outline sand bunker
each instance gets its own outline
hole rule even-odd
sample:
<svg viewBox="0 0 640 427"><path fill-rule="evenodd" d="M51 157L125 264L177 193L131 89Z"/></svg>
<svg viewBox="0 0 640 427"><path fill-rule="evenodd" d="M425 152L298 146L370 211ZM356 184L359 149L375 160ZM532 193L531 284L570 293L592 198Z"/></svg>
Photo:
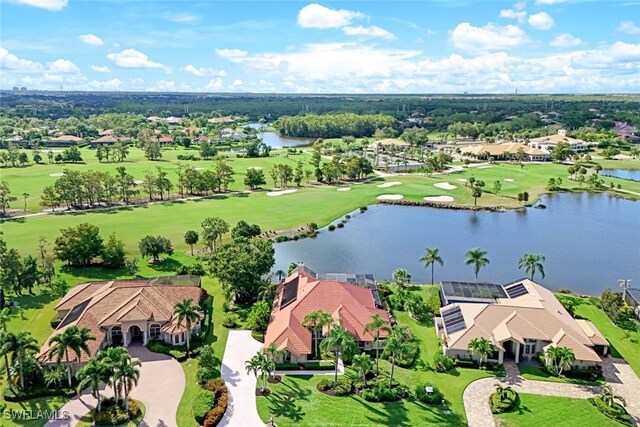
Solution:
<svg viewBox="0 0 640 427"><path fill-rule="evenodd" d="M463 183L467 183L468 181L467 179L461 178L462 179L458 179L456 180Z"/></svg>
<svg viewBox="0 0 640 427"><path fill-rule="evenodd" d="M512 179L507 179L509 178L503 180L506 182L514 182L514 180Z"/></svg>
<svg viewBox="0 0 640 427"><path fill-rule="evenodd" d="M282 195L294 193L298 191L297 189L288 189L290 190L273 191L265 193L268 195L266 196L280 196Z"/></svg>
<svg viewBox="0 0 640 427"><path fill-rule="evenodd" d="M49 174L49 176L54 177L60 177L64 176L64 173L60 172L56 172L58 173L53 173Z"/></svg>
<svg viewBox="0 0 640 427"><path fill-rule="evenodd" d="M395 194L387 194L383 195L377 196L377 199L380 200L400 200L404 198L404 196L403 195Z"/></svg>
<svg viewBox="0 0 640 427"><path fill-rule="evenodd" d="M392 182L386 182L382 184L377 185L378 188L387 188L398 185L401 185L401 182L394 181Z"/></svg>
<svg viewBox="0 0 640 427"><path fill-rule="evenodd" d="M478 169L484 169L491 168L494 166L482 166L478 167Z"/></svg>
<svg viewBox="0 0 640 427"><path fill-rule="evenodd" d="M145 182L142 180L134 180L134 183L137 185L143 184Z"/></svg>
<svg viewBox="0 0 640 427"><path fill-rule="evenodd" d="M454 200L454 198L450 196L427 196L429 197L424 197L424 200L428 201L437 202L453 202Z"/></svg>
<svg viewBox="0 0 640 427"><path fill-rule="evenodd" d="M341 187L336 190L342 192L349 191L351 190L351 187Z"/></svg>
<svg viewBox="0 0 640 427"><path fill-rule="evenodd" d="M457 188L456 186L446 182L442 182L434 184L435 187L446 190L452 190Z"/></svg>

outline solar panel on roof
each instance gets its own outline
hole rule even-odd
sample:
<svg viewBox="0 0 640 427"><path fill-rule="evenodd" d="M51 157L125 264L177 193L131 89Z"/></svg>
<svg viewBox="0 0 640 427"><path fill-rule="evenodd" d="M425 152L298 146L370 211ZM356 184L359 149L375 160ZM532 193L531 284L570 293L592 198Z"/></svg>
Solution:
<svg viewBox="0 0 640 427"><path fill-rule="evenodd" d="M462 330L466 328L466 325L460 307L456 306L442 313L442 317L446 332L448 334Z"/></svg>
<svg viewBox="0 0 640 427"><path fill-rule="evenodd" d="M505 289L507 294L511 298L515 298L523 295L528 294L528 291L524 284L520 283L519 284L508 287L510 288Z"/></svg>
<svg viewBox="0 0 640 427"><path fill-rule="evenodd" d="M284 307L297 299L298 287L298 278L296 277L295 279L288 283L284 285L283 293L281 298L280 309Z"/></svg>
<svg viewBox="0 0 640 427"><path fill-rule="evenodd" d="M65 317L59 325L58 328L63 327L77 320L88 305L91 301L91 298L79 304L72 308L70 312Z"/></svg>

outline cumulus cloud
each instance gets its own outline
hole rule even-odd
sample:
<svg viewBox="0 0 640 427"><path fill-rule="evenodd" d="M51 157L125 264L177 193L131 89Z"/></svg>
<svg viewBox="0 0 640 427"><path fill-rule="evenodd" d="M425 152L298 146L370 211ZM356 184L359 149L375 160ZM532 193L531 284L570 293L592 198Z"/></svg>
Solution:
<svg viewBox="0 0 640 427"><path fill-rule="evenodd" d="M104 45L104 41L100 38L96 36L93 34L86 34L78 36L80 37L78 38L84 43L91 45L99 46Z"/></svg>
<svg viewBox="0 0 640 427"><path fill-rule="evenodd" d="M248 52L243 50L235 49L215 49L215 53L220 56L224 58L230 59L231 58L239 58L247 56Z"/></svg>
<svg viewBox="0 0 640 427"><path fill-rule="evenodd" d="M20 73L28 73L39 72L43 70L43 66L40 63L20 58L13 54L8 51L7 49L0 47L0 69L4 70L13 71Z"/></svg>
<svg viewBox="0 0 640 427"><path fill-rule="evenodd" d="M299 11L297 21L298 25L303 28L315 28L319 29L338 28L344 27L350 25L353 20L361 19L366 16L360 12L342 9L338 10L328 8L319 4L313 3L304 7Z"/></svg>
<svg viewBox="0 0 640 427"><path fill-rule="evenodd" d="M370 26L366 27L360 26L355 27L347 26L342 28L345 35L352 36L360 36L370 38L382 38L386 40L395 40L396 38L394 34L389 31L384 29L377 26Z"/></svg>
<svg viewBox="0 0 640 427"><path fill-rule="evenodd" d="M524 23L526 19L527 14L526 12L522 10L510 9L504 9L500 11L500 17L510 19L515 19L520 23Z"/></svg>
<svg viewBox="0 0 640 427"><path fill-rule="evenodd" d="M108 66L101 66L91 65L91 69L96 72L103 73L110 73L111 71Z"/></svg>
<svg viewBox="0 0 640 427"><path fill-rule="evenodd" d="M206 76L210 76L225 77L227 73L223 70L219 70L211 68L200 67L196 67L190 64L184 67L184 71L185 71L195 76L202 77Z"/></svg>
<svg viewBox="0 0 640 427"><path fill-rule="evenodd" d="M450 35L450 42L458 49L469 51L495 51L508 49L516 47L526 42L527 38L523 30L514 25L498 26L490 23L483 27L476 27L466 22L457 25Z"/></svg>
<svg viewBox="0 0 640 427"><path fill-rule="evenodd" d="M68 0L10 0L10 2L44 9L51 11L59 11L65 8L68 3Z"/></svg>
<svg viewBox="0 0 640 427"><path fill-rule="evenodd" d="M80 69L72 62L68 60L63 59L59 59L48 63L48 71L52 73L61 73L65 74L72 73L79 73Z"/></svg>
<svg viewBox="0 0 640 427"><path fill-rule="evenodd" d="M582 44L582 40L568 33L561 33L556 36L549 44L554 47L564 48L569 47L574 47Z"/></svg>
<svg viewBox="0 0 640 427"><path fill-rule="evenodd" d="M117 53L109 53L107 56L108 59L114 62L116 66L123 68L162 69L170 73L170 69L164 65L150 60L147 55L134 49L126 49Z"/></svg>
<svg viewBox="0 0 640 427"><path fill-rule="evenodd" d="M218 77L211 80L204 86L204 90L207 91L219 91L223 89L224 83L222 78Z"/></svg>
<svg viewBox="0 0 640 427"><path fill-rule="evenodd" d="M640 27L636 25L633 21L625 20L627 21L622 21L617 28L618 33L619 32L633 35L640 34Z"/></svg>
<svg viewBox="0 0 640 427"><path fill-rule="evenodd" d="M548 13L544 12L539 13L530 15L528 19L528 23L533 27L540 30L547 30L551 29L554 25L554 21L552 17Z"/></svg>

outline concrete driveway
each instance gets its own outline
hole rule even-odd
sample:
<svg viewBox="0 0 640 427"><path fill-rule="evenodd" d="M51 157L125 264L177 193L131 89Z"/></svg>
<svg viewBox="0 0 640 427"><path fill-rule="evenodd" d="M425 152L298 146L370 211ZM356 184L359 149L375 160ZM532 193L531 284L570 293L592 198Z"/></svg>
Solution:
<svg viewBox="0 0 640 427"><path fill-rule="evenodd" d="M143 402L146 408L145 416L140 426L147 427L177 427L176 416L177 409L185 387L185 377L181 366L176 360L168 356L151 352L146 347L139 345L135 345L128 348L131 357L138 358L142 362L139 382L129 396ZM74 427L82 417L96 406L97 402L88 392L80 396L73 398L62 407L59 412L68 414L68 419L51 421L46 424L47 427ZM113 396L112 388L108 388L101 393L104 398Z"/></svg>
<svg viewBox="0 0 640 427"><path fill-rule="evenodd" d="M265 425L258 415L257 410L255 393L257 381L253 374L247 374L245 367L245 362L255 355L262 347L262 343L255 340L251 335L251 331L230 331L228 337L222 363L221 374L229 390L229 405L224 417L218 425L224 427L256 427Z"/></svg>

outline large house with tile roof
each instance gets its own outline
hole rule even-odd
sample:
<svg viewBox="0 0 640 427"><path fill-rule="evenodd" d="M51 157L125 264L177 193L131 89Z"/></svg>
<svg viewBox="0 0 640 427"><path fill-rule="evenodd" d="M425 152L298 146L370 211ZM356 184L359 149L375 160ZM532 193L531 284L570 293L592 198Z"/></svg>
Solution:
<svg viewBox="0 0 640 427"><path fill-rule="evenodd" d="M591 144L582 140L566 136L566 130L560 129L557 134L530 139L528 145L530 147L548 152L550 152L560 143L565 143L569 145L571 150L575 152L582 152L588 150Z"/></svg>
<svg viewBox="0 0 640 427"><path fill-rule="evenodd" d="M488 359L502 364L505 359L511 359L517 363L526 360L532 360L551 346L569 347L575 356L574 367L583 368L600 364L608 352L609 343L590 321L573 318L557 299L551 291L528 279L523 279L506 285L497 285L484 283L446 282L441 283L441 299L445 305L440 309L440 317L436 318L437 333L442 342L442 349L447 356L463 359L478 359L469 350L469 343L475 338L486 338L493 344L494 352Z"/></svg>
<svg viewBox="0 0 640 427"><path fill-rule="evenodd" d="M295 363L302 363L311 359L314 347L314 338L311 330L302 326L304 318L308 313L317 310L324 310L332 316L335 324L339 324L354 336L359 348L366 350L375 349L375 340L372 334L365 331L365 327L371 320L371 315L378 314L389 323L389 314L382 307L373 277L369 275L326 275L322 278L316 273L301 264L279 285L274 301L270 320L265 337L265 347L274 342L278 349L283 351L282 360ZM325 326L318 334L316 338L322 340L330 326ZM387 332L383 332L380 337L382 342Z"/></svg>
<svg viewBox="0 0 640 427"><path fill-rule="evenodd" d="M181 345L186 343L186 324L178 324L174 311L175 304L186 299L191 299L194 305L198 305L203 294L199 276L175 276L150 279L116 280L105 282L92 282L81 284L69 291L55 307L61 322L52 334L50 338L62 332L67 328L74 325L80 328L88 328L96 339L89 342L89 355L83 353L81 363L86 362L100 350L108 346L117 345L128 346L133 343L147 344L151 340L160 340L170 344ZM41 356L45 355L49 348L47 339L40 351ZM200 324L194 324L191 333L200 331Z"/></svg>

